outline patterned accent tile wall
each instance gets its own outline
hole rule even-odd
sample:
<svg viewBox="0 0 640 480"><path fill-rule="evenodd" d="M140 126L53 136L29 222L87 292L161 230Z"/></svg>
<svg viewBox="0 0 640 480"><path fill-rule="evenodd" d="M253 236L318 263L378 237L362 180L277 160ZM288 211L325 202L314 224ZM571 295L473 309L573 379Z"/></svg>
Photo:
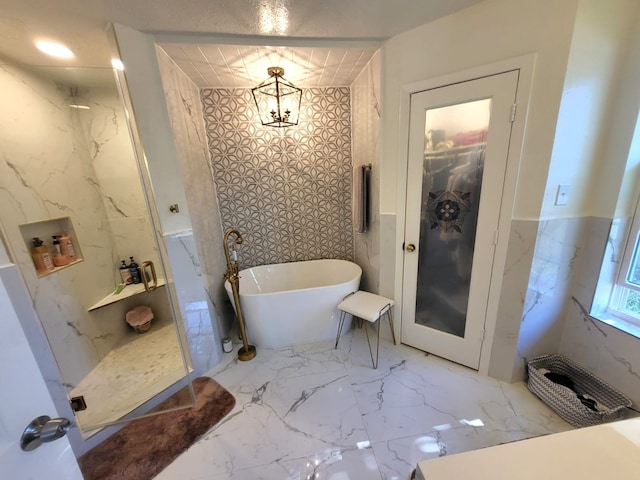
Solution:
<svg viewBox="0 0 640 480"><path fill-rule="evenodd" d="M250 89L201 89L201 98L223 229L237 228L245 239L239 251L241 267L324 258L353 259L353 239L351 213L351 120L349 88L307 88L303 92L299 124L288 128L262 127Z"/></svg>

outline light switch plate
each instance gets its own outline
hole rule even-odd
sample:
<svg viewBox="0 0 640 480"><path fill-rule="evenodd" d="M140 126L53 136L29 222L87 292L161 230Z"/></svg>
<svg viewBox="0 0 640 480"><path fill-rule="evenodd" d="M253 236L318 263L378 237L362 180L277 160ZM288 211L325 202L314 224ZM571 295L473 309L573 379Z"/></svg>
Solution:
<svg viewBox="0 0 640 480"><path fill-rule="evenodd" d="M556 206L560 206L567 205L570 191L570 185L563 185L558 185L555 203Z"/></svg>

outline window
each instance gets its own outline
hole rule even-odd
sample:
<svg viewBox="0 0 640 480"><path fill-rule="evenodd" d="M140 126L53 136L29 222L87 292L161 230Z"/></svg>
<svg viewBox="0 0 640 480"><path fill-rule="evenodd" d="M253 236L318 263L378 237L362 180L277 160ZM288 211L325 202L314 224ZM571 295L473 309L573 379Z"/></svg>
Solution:
<svg viewBox="0 0 640 480"><path fill-rule="evenodd" d="M621 265L613 291L608 310L612 314L622 318L635 324L640 325L640 213L636 207L636 212L633 219L624 253L622 258Z"/></svg>

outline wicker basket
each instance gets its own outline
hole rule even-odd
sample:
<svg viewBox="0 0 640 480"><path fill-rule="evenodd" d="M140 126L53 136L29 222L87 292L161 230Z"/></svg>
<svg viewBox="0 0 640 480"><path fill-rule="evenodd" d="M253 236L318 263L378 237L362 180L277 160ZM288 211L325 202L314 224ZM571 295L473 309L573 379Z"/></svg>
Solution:
<svg viewBox="0 0 640 480"><path fill-rule="evenodd" d="M617 420L625 415L627 407L631 407L632 401L607 384L583 368L561 355L546 355L535 359L528 362L528 378L527 385L530 391L538 397L567 422L576 427L590 426ZM566 375L573 381L576 391L581 394L588 394L608 409L601 411L593 411L583 404L574 393L550 380L541 373L538 369L546 369L554 373Z"/></svg>

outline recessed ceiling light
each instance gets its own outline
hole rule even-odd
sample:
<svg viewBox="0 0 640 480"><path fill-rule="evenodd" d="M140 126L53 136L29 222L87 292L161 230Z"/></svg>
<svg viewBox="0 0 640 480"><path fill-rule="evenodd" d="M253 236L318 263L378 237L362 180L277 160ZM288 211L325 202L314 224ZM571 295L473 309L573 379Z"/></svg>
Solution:
<svg viewBox="0 0 640 480"><path fill-rule="evenodd" d="M67 47L61 44L53 42L47 41L36 41L36 47L42 52L54 57L63 58L73 58L74 56L73 52Z"/></svg>
<svg viewBox="0 0 640 480"><path fill-rule="evenodd" d="M76 109L89 110L90 108L89 106L80 104L70 104L69 107L72 108Z"/></svg>

